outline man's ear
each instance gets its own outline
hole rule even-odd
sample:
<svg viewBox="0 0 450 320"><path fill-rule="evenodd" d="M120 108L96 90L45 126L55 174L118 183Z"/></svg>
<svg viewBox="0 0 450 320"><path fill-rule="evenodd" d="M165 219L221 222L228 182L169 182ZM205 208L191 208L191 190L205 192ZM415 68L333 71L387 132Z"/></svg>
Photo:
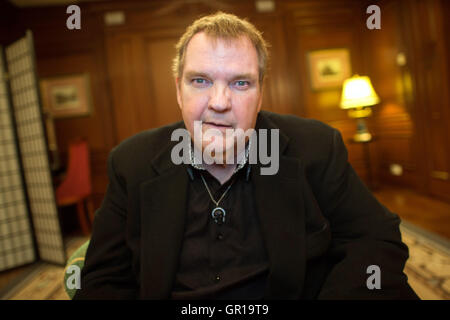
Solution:
<svg viewBox="0 0 450 320"><path fill-rule="evenodd" d="M178 104L180 109L182 109L181 96L181 83L180 85L181 79L178 77L176 77L175 80L176 91L177 99Z"/></svg>

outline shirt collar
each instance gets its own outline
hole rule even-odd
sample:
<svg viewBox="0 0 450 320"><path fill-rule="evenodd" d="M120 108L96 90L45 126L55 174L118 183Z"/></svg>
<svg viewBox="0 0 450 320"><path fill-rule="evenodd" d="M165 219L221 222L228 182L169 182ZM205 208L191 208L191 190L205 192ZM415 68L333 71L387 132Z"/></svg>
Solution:
<svg viewBox="0 0 450 320"><path fill-rule="evenodd" d="M199 164L202 161L197 161L199 160L195 158L195 154L192 149L192 143L189 143L189 153L190 165L196 169L201 170L206 170L203 165ZM239 161L238 164L235 169L233 174L237 172L243 168L247 163L248 161L249 151L251 147L251 141L252 139L250 138L246 147L245 151L245 155L242 160Z"/></svg>

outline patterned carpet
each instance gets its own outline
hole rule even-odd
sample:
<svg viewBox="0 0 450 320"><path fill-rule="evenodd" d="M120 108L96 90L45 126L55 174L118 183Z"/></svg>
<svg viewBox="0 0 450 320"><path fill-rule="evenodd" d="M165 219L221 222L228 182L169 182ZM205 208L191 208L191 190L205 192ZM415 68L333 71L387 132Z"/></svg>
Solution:
<svg viewBox="0 0 450 320"><path fill-rule="evenodd" d="M405 272L408 277L410 285L414 289L421 299L428 300L450 300L450 242L447 240L428 233L409 224L402 223L401 231L403 241L409 246L410 256L405 267Z"/></svg>
<svg viewBox="0 0 450 320"><path fill-rule="evenodd" d="M410 257L406 264L405 271L408 277L410 285L414 289L421 299L428 300L450 300L450 245L448 240L442 239L406 223L402 223L401 229L403 240L408 246L410 251ZM24 278L20 283L1 299L16 300L69 300L69 298L64 290L63 284L64 268L44 263L39 263L35 270ZM88 239L80 236L67 241L67 255L68 257L82 244Z"/></svg>

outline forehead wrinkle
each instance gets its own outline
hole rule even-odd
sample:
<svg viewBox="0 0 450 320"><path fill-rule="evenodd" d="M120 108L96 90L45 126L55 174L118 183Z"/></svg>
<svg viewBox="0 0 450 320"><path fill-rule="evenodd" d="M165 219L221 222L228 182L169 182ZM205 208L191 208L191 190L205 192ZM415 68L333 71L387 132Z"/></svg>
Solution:
<svg viewBox="0 0 450 320"><path fill-rule="evenodd" d="M190 72L195 72L208 74L212 76L217 73L228 74L228 77L235 77L240 74L252 74L256 72L255 76L257 77L259 68L257 52L250 40L243 36L236 39L230 39L214 38L210 37L205 34L199 33L191 39L186 51L185 62L185 69ZM247 66L249 70L243 70L243 66ZM244 56L242 51L246 51ZM191 55L195 52L195 56ZM230 50L235 48L236 50Z"/></svg>

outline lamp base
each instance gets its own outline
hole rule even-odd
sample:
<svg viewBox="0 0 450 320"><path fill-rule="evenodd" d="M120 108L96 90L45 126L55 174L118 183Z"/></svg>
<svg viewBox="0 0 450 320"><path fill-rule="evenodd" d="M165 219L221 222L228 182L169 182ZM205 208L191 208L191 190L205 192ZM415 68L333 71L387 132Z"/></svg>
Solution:
<svg viewBox="0 0 450 320"><path fill-rule="evenodd" d="M357 131L353 138L354 141L357 142L368 142L372 140L372 136L369 132L367 128L366 124L363 118L359 118L358 120L357 118Z"/></svg>
<svg viewBox="0 0 450 320"><path fill-rule="evenodd" d="M368 133L357 133L353 136L353 140L356 142L368 142L372 140L372 136L371 134L367 132Z"/></svg>

